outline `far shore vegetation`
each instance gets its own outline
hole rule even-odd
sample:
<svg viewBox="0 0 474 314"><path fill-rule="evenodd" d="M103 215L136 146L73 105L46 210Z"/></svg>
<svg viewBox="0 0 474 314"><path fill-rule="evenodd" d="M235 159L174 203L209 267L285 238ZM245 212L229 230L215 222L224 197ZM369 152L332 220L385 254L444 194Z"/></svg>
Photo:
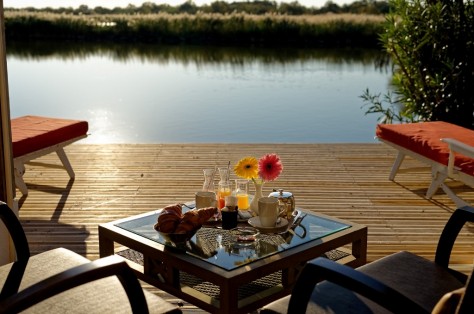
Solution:
<svg viewBox="0 0 474 314"><path fill-rule="evenodd" d="M182 13L195 14L199 12L204 13L218 13L222 14L239 13L243 13L259 15L271 13L289 15L310 15L332 13L377 14L385 14L389 13L389 2L385 0L356 0L349 4L345 4L341 6L329 0L321 7L307 7L303 6L297 1L278 3L276 1L260 0L235 2L219 1L215 1L209 4L198 6L192 1L188 0L179 5L173 6L166 4L160 4L152 2L144 2L141 6L137 6L130 4L126 7L116 7L112 9L106 8L99 6L91 8L86 5L81 5L76 8L69 7L53 8L35 8L31 7L22 9L4 8L8 11L16 11L25 10L29 12L46 12L63 14L82 15L105 14L152 14L161 13L178 14Z"/></svg>
<svg viewBox="0 0 474 314"><path fill-rule="evenodd" d="M382 122L446 121L474 129L473 103L474 69L474 0L447 1L443 0L362 0L340 6L329 0L320 8L302 6L298 2L282 3L267 0L239 2L216 1L208 5L198 6L189 0L177 6L147 2L138 7L131 5L124 8L109 9L101 7L91 8L83 4L77 8L5 9L5 28L7 44L14 42L44 42L48 41L69 42L122 43L205 45L260 47L376 48L386 53L379 63L389 59L393 70L392 91L384 95L373 93L367 89L361 97L368 107L367 113L378 113Z"/></svg>
<svg viewBox="0 0 474 314"><path fill-rule="evenodd" d="M222 45L324 47L357 47L380 48L379 36L382 31L388 6L385 1L357 1L350 5L339 6L329 1L321 8L306 8L296 2L277 4L271 1L236 2L232 3L218 1L198 7L190 0L178 6L160 5L152 3L145 3L139 7L130 5L125 8L108 9L99 7L89 8L84 5L77 8L5 9L5 24L7 41L38 40L67 40L97 42L128 42L199 45L203 44Z"/></svg>

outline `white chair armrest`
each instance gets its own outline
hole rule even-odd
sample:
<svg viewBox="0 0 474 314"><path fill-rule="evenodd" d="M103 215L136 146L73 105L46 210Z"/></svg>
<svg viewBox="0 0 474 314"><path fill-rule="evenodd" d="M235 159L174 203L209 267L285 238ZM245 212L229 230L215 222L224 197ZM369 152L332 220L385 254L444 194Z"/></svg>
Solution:
<svg viewBox="0 0 474 314"><path fill-rule="evenodd" d="M449 138L443 138L440 140L446 143L447 143L450 150L449 160L448 165L448 175L451 176L453 175L454 171L455 152L460 153L468 157L474 158L474 146L471 146L455 139Z"/></svg>

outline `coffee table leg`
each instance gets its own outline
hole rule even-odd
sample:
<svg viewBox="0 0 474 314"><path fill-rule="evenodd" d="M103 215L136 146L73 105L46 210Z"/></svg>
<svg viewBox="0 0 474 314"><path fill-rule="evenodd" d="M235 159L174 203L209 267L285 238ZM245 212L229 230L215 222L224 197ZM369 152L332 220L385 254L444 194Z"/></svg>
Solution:
<svg viewBox="0 0 474 314"><path fill-rule="evenodd" d="M114 242L108 238L104 235L104 230L99 226L99 253L101 258L104 257L109 256L114 254Z"/></svg>
<svg viewBox="0 0 474 314"><path fill-rule="evenodd" d="M237 311L238 305L238 288L232 283L227 284L229 285L224 285L220 286L220 307L219 312L222 313L234 313Z"/></svg>
<svg viewBox="0 0 474 314"><path fill-rule="evenodd" d="M165 261L158 261L145 255L144 256L144 275L149 277L158 279L159 281L175 288L179 289L180 285L180 279L179 270L173 267Z"/></svg>
<svg viewBox="0 0 474 314"><path fill-rule="evenodd" d="M365 232L362 232L360 238L356 240L352 243L352 254L356 259L354 267L365 265L367 261L367 231L365 228Z"/></svg>
<svg viewBox="0 0 474 314"><path fill-rule="evenodd" d="M282 283L285 288L293 286L300 272L304 265L303 263L302 265L294 267L290 267L282 270Z"/></svg>

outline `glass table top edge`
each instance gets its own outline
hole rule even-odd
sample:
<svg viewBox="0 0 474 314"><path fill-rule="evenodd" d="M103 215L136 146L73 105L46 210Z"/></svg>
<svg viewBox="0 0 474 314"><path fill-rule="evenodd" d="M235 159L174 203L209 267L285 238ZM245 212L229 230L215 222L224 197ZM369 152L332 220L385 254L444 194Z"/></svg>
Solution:
<svg viewBox="0 0 474 314"><path fill-rule="evenodd" d="M262 235L254 246L248 245L236 245L229 242L227 235L227 231L217 228L201 228L189 242L194 244L191 249L185 249L182 253L207 262L213 266L217 266L226 270L232 270L275 254L284 252L303 244L332 235L351 228L354 224L343 220L305 210L298 208L301 214L306 214L308 218L304 218L300 226L295 227L295 233L290 235L290 232L285 233L285 236L279 235ZM153 227L156 222L161 209L160 209L118 220L111 223L112 225L162 245L170 246ZM314 222L324 222L319 226ZM197 251L192 251L198 247Z"/></svg>

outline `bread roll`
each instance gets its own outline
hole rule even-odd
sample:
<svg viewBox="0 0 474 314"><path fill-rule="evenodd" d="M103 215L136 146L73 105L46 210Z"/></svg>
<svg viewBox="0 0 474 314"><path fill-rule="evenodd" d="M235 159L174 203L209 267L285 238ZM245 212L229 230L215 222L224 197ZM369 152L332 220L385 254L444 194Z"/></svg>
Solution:
<svg viewBox="0 0 474 314"><path fill-rule="evenodd" d="M171 205L164 208L159 214L157 223L154 225L155 230L165 233L173 233L177 227L181 220L182 216L182 207L178 204L174 204L176 205Z"/></svg>

